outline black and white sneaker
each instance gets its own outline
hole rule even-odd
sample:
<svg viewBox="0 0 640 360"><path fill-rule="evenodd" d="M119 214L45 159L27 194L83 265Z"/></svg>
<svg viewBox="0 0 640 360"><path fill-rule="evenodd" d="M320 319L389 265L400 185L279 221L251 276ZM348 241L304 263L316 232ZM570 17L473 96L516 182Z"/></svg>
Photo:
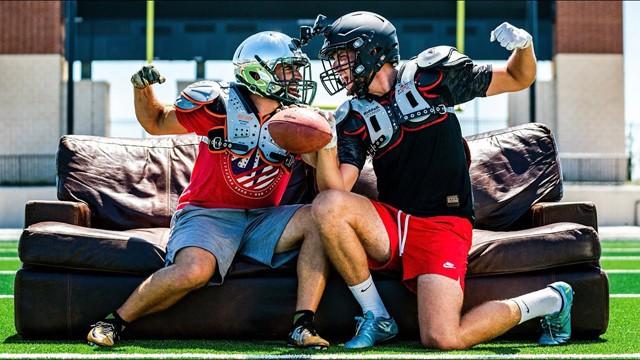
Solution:
<svg viewBox="0 0 640 360"><path fill-rule="evenodd" d="M321 350L326 350L330 346L329 342L318 335L317 332L313 326L309 324L302 324L304 325L299 325L293 328L288 337L288 346L310 349Z"/></svg>
<svg viewBox="0 0 640 360"><path fill-rule="evenodd" d="M87 336L87 340L90 345L96 345L106 347L112 347L119 338L119 332L114 324L108 322L100 321L92 325L90 330Z"/></svg>

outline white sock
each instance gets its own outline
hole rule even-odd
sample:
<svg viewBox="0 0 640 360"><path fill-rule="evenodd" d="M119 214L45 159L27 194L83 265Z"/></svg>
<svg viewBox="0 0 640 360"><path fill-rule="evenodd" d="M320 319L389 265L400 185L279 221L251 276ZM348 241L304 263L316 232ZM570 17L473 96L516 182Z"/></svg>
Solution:
<svg viewBox="0 0 640 360"><path fill-rule="evenodd" d="M370 310L375 317L383 317L388 318L390 317L381 299L374 283L371 275L363 282L353 286L349 286L349 288L355 298L362 308L363 314Z"/></svg>
<svg viewBox="0 0 640 360"><path fill-rule="evenodd" d="M555 313L561 310L562 304L562 299L559 293L555 290L549 287L547 288L510 299L516 303L520 309L521 317L519 324L531 319Z"/></svg>

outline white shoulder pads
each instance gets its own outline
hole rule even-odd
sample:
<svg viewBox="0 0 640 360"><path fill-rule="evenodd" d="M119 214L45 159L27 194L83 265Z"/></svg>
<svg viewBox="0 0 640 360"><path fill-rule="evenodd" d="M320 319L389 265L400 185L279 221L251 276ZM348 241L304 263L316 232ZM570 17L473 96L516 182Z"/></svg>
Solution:
<svg viewBox="0 0 640 360"><path fill-rule="evenodd" d="M206 80L194 83L188 86L181 92L180 96L176 100L175 107L183 111L191 111L211 102L218 98L222 90L219 83L212 81Z"/></svg>
<svg viewBox="0 0 640 360"><path fill-rule="evenodd" d="M334 113L334 117L336 122L336 126L338 124L345 119L349 112L351 107L350 104L350 100L346 100L348 101L343 102L336 110Z"/></svg>
<svg viewBox="0 0 640 360"><path fill-rule="evenodd" d="M437 46L425 50L418 55L416 59L418 67L423 68L427 68L439 65L446 67L453 67L470 60L467 56L457 51L454 47L446 46Z"/></svg>

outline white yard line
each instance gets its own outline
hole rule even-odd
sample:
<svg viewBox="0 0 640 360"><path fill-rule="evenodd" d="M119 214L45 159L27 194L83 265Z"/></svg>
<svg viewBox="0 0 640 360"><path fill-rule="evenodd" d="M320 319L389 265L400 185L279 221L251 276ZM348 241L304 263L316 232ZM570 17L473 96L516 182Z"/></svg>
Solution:
<svg viewBox="0 0 640 360"><path fill-rule="evenodd" d="M640 294L610 294L610 298L640 298ZM14 298L14 295L0 295L0 299L10 299Z"/></svg>
<svg viewBox="0 0 640 360"><path fill-rule="evenodd" d="M0 261L14 261L19 260L19 257L0 257Z"/></svg>
<svg viewBox="0 0 640 360"><path fill-rule="evenodd" d="M451 360L455 359L482 360L494 359L499 360L519 360L532 359L549 360L580 359L640 359L640 353L622 354L507 354L503 355L497 354L482 355L478 354L474 355L434 354L347 354L305 354L255 355L232 353L224 354L170 353L126 354L81 354L59 353L51 353L47 354L0 354L0 359L59 359L63 360L72 359L222 359L270 359L274 360L287 359L324 359L328 360L357 359L369 360L378 359L444 359Z"/></svg>
<svg viewBox="0 0 640 360"><path fill-rule="evenodd" d="M626 261L638 261L640 260L640 256L603 256L599 259L602 260L607 260Z"/></svg>
<svg viewBox="0 0 640 360"><path fill-rule="evenodd" d="M619 269L621 270L616 269L608 270L609 269L604 269L604 271L608 274L640 274L640 270L624 269Z"/></svg>
<svg viewBox="0 0 640 360"><path fill-rule="evenodd" d="M640 248L602 248L602 252L604 253L609 252L640 252Z"/></svg>
<svg viewBox="0 0 640 360"><path fill-rule="evenodd" d="M13 270L2 270L1 272L0 270L0 275L15 275L17 271Z"/></svg>

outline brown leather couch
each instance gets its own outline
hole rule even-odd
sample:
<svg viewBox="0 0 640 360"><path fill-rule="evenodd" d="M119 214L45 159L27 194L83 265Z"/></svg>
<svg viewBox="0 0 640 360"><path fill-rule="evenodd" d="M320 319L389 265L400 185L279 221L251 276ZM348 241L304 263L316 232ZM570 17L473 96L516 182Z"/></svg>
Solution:
<svg viewBox="0 0 640 360"><path fill-rule="evenodd" d="M15 327L24 338L82 338L90 324L117 308L146 276L163 266L169 221L180 193L187 184L197 151L198 139L194 136L145 139L118 139L82 136L66 136L61 139L57 159L59 201L31 201L26 204L26 227L20 239L19 253L23 266L17 273L15 283ZM608 322L608 280L599 265L600 247L597 231L596 211L592 203L558 203L562 195L561 174L554 141L549 130L539 123L468 137L477 220L466 283L464 309L488 300L512 297L541 288L552 281L565 280L574 286L573 330L576 337L595 338L606 331ZM278 270L267 269L240 258L235 261L229 277L222 287L208 286L192 293L171 309L131 324L126 336L138 338L284 339L294 310L296 291L295 263ZM352 334L358 308L341 279L333 273L318 313L318 324L322 335L343 342ZM399 325L401 338L418 339L416 300L397 280L399 274L375 273L375 277L382 296ZM309 202L314 194L311 170L299 164L285 197L284 203ZM375 198L375 176L370 168L365 168L355 191ZM511 330L506 336L533 339L538 331L538 321L530 321Z"/></svg>

